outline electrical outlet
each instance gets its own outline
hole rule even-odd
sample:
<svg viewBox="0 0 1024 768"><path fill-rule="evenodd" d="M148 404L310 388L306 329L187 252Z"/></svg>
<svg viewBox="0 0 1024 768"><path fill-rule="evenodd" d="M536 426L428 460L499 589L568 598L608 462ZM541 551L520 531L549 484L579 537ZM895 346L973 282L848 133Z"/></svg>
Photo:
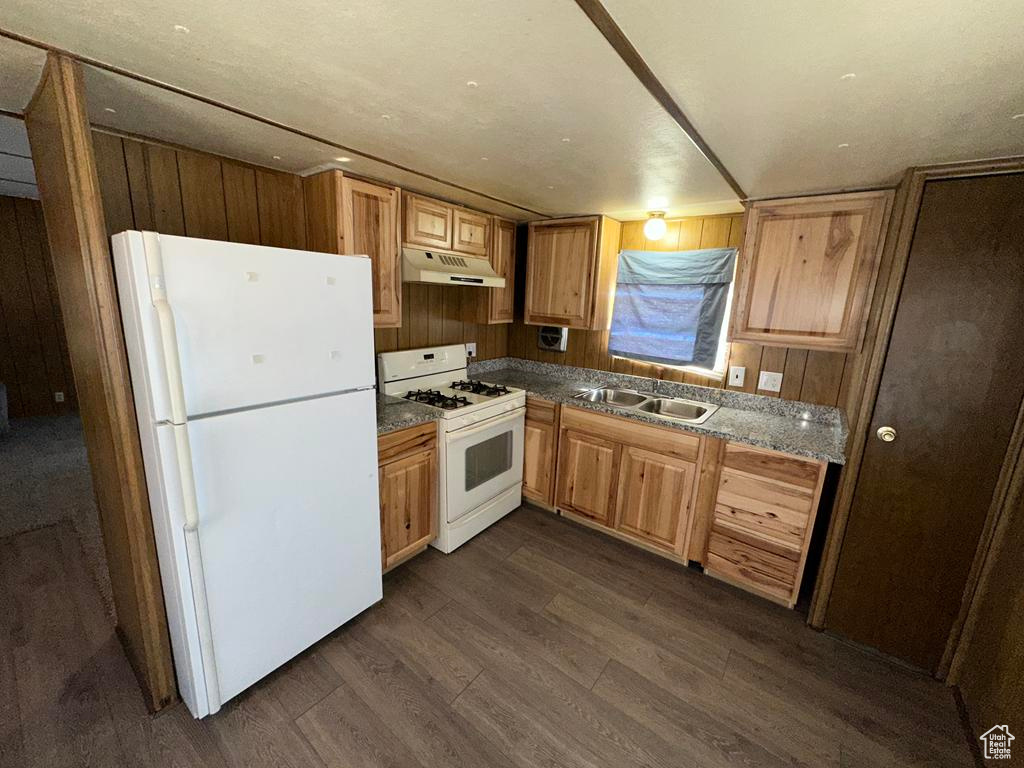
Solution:
<svg viewBox="0 0 1024 768"><path fill-rule="evenodd" d="M728 382L729 386L741 387L744 385L745 377L745 367L741 366L731 366L729 369Z"/></svg>
<svg viewBox="0 0 1024 768"><path fill-rule="evenodd" d="M476 357L477 351L477 344L474 342L470 342L465 344L466 351L467 357Z"/></svg>
<svg viewBox="0 0 1024 768"><path fill-rule="evenodd" d="M783 375L781 372L774 372L762 371L759 376L758 391L780 392Z"/></svg>
<svg viewBox="0 0 1024 768"><path fill-rule="evenodd" d="M65 401L65 396L63 392L59 391L54 393L54 399L56 403L61 403Z"/></svg>

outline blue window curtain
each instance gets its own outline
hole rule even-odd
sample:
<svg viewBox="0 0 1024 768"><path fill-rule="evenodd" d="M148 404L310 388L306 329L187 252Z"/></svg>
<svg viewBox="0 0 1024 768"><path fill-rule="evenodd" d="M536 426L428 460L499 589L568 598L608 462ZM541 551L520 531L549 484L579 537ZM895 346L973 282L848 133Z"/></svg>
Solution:
<svg viewBox="0 0 1024 768"><path fill-rule="evenodd" d="M730 284L733 279L737 248L718 248L672 252L640 251L625 250L619 254L617 280L608 350L611 355L673 366L691 365L710 369L714 368Z"/></svg>

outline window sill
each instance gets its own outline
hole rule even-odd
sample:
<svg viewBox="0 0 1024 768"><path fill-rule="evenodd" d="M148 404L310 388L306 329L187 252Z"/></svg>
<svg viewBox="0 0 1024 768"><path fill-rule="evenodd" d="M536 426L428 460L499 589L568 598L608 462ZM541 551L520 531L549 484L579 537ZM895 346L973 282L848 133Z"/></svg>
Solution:
<svg viewBox="0 0 1024 768"><path fill-rule="evenodd" d="M686 373L700 376L720 382L724 385L726 377L726 371L716 371L690 366L676 366L656 364L647 361L613 355L613 359L619 359L627 361L631 363L638 363L654 367Z"/></svg>

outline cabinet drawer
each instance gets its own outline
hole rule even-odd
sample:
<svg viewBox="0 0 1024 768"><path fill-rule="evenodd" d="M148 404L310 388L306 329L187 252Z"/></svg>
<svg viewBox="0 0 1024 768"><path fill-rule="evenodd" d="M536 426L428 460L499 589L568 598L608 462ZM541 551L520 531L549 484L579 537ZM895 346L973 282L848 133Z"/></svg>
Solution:
<svg viewBox="0 0 1024 768"><path fill-rule="evenodd" d="M754 477L726 469L721 474L714 516L715 523L799 550L803 546L814 499L813 492L802 488Z"/></svg>
<svg viewBox="0 0 1024 768"><path fill-rule="evenodd" d="M775 546L763 541L756 543L717 524L712 529L708 547L706 567L712 573L738 585L747 587L766 595L787 603L793 603L797 575L800 565L800 552L787 547Z"/></svg>
<svg viewBox="0 0 1024 768"><path fill-rule="evenodd" d="M807 459L738 443L729 442L726 446L723 467L759 477L803 488L813 493L818 486L819 476L825 465L824 462Z"/></svg>
<svg viewBox="0 0 1024 768"><path fill-rule="evenodd" d="M549 424L555 424L556 403L541 399L528 397L526 400L526 419L535 422Z"/></svg>

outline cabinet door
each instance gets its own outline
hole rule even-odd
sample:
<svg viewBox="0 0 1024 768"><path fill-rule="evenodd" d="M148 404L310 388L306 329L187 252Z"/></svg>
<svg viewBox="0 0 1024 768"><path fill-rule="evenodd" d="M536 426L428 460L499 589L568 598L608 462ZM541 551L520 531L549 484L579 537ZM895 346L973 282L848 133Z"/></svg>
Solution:
<svg viewBox="0 0 1024 768"><path fill-rule="evenodd" d="M451 250L453 242L452 228L453 218L452 207L440 202L418 196L406 194L404 198L405 215L404 242L417 247Z"/></svg>
<svg viewBox="0 0 1024 768"><path fill-rule="evenodd" d="M457 252L472 256L487 257L489 223L488 216L456 207L453 212L453 223L452 230L453 236L452 249Z"/></svg>
<svg viewBox="0 0 1024 768"><path fill-rule="evenodd" d="M733 340L843 352L859 350L878 268L883 235L893 197L891 190L760 202L752 204L748 211L744 244L740 259L732 332Z"/></svg>
<svg viewBox="0 0 1024 768"><path fill-rule="evenodd" d="M620 449L618 444L589 435L564 429L560 435L557 475L557 507L590 518L595 521L610 526L612 522L613 494Z"/></svg>
<svg viewBox="0 0 1024 768"><path fill-rule="evenodd" d="M524 463L523 496L550 507L554 506L553 481L555 471L556 405L551 402L528 397L527 401L524 440Z"/></svg>
<svg viewBox="0 0 1024 768"><path fill-rule="evenodd" d="M619 474L615 525L616 529L681 555L685 554L696 467L694 463L626 445L622 450Z"/></svg>
<svg viewBox="0 0 1024 768"><path fill-rule="evenodd" d="M492 267L498 275L505 278L506 288L490 288L488 323L509 323L513 321L514 305L515 261L515 243L516 225L511 221L496 218L492 220L492 244L489 255Z"/></svg>
<svg viewBox="0 0 1024 768"><path fill-rule="evenodd" d="M435 536L437 459L434 449L415 453L383 465L379 469L380 508L383 552L383 567L388 568L425 546Z"/></svg>
<svg viewBox="0 0 1024 768"><path fill-rule="evenodd" d="M342 182L342 203L344 226L344 254L367 254L373 263L372 278L374 321L375 327L397 327L401 325L401 279L398 229L399 225L399 190L345 177Z"/></svg>
<svg viewBox="0 0 1024 768"><path fill-rule="evenodd" d="M531 224L529 232L525 313L525 323L532 324L562 326L587 329L591 325L599 221L595 219Z"/></svg>

